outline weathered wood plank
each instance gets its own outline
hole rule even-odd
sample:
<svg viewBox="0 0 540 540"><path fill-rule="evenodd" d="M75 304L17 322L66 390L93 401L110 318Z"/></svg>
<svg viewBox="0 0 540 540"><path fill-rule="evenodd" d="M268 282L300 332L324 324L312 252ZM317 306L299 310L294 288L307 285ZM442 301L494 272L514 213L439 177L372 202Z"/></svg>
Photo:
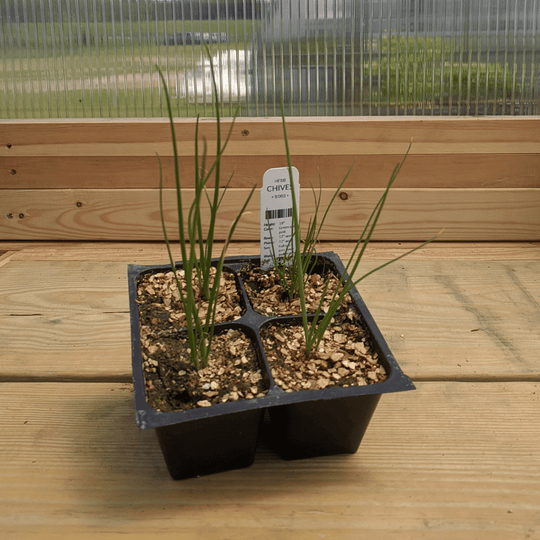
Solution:
<svg viewBox="0 0 540 540"><path fill-rule="evenodd" d="M355 117L313 118L291 118L287 120L287 130L293 155L319 155L404 154L410 141L414 140L413 154L439 154L540 153L540 121L537 117L507 118L399 118L385 117L375 118ZM153 156L157 152L164 156L172 154L168 119L159 119L47 121L3 121L0 149L0 157L31 156ZM284 151L282 122L280 118L251 119L243 118L236 121L228 146L228 155L282 155ZM179 155L190 156L194 154L195 119L176 119L175 124ZM213 119L203 119L200 124L200 138L207 138L209 154L214 153L215 125ZM223 119L223 133L229 132L230 119Z"/></svg>
<svg viewBox="0 0 540 540"><path fill-rule="evenodd" d="M444 234L440 239L447 241L534 241L540 239L540 188L511 190L497 189L396 189L391 192L374 236L375 240L426 240L444 228ZM158 190L77 190L16 190L4 192L0 204L0 238L18 240L134 240L154 241L162 239ZM348 189L346 200L337 198L321 234L321 240L356 240L383 190L375 189ZM224 239L239 208L239 200L246 200L249 189L227 190L217 221L217 238ZM235 240L255 240L259 238L259 197L254 195L235 233ZM176 211L173 190L167 190L164 196L166 220L173 238ZM313 211L313 197L311 191L303 188L301 198L301 222L306 225ZM322 207L326 208L335 190L324 188L322 192ZM193 190L186 190L183 203L188 206L193 196Z"/></svg>
<svg viewBox="0 0 540 540"><path fill-rule="evenodd" d="M540 277L538 260L516 261L433 260L429 261L404 259L359 283L359 290L398 361L411 378L486 380L515 379L526 380L540 376ZM0 269L0 329L4 346L0 351L0 380L52 379L73 380L131 380L130 337L125 262L69 261L12 261ZM380 262L371 261L364 262L360 270L368 271ZM137 262L136 253L127 260Z"/></svg>
<svg viewBox="0 0 540 540"><path fill-rule="evenodd" d="M0 189L93 189L112 188L121 189L136 188L140 189L153 188L159 186L159 169L156 155L149 156L89 157L38 157L30 156L5 158L6 163L0 170ZM409 155L395 185L401 188L539 188L540 152L533 154L475 154ZM292 161L300 172L300 183L305 187L318 186L320 176L323 186L327 188L339 186L350 167L354 163L344 188L385 188L396 164L402 160L403 155L360 155L356 156L321 154L315 155L294 155ZM264 172L269 168L287 166L286 159L283 153L273 156L224 156L222 160L222 181L228 180L233 174L230 186L234 188L247 188L255 184L261 186ZM181 157L180 162L181 180L184 187L188 188L194 185L194 161L192 157ZM174 187L174 163L172 158L164 156L162 160L164 187Z"/></svg>
<svg viewBox="0 0 540 540"><path fill-rule="evenodd" d="M395 536L401 539L444 538L537 540L540 532L540 444L538 426L540 422L540 383L420 383L416 391L383 396L357 454L291 462L281 461L263 445L251 468L180 482L169 480L154 434L137 430L134 421L132 397L126 384L2 384L0 388L1 425L0 460L0 529L7 540L113 537L141 538L207 538L314 539L320 537L351 540L366 537L381 539Z"/></svg>
<svg viewBox="0 0 540 540"><path fill-rule="evenodd" d="M0 250L0 267L1 267L8 263L16 252L14 251L4 251Z"/></svg>
<svg viewBox="0 0 540 540"><path fill-rule="evenodd" d="M105 243L93 242L0 242L0 249L13 252L9 260L44 261L75 261L130 262L142 264L160 264L168 259L164 243L110 242ZM489 261L540 260L540 242L475 242L457 243L437 241L409 255L406 260L485 260ZM364 255L364 260L380 260L385 261L403 254L414 247L419 243L401 242L371 242ZM330 242L324 241L319 243L318 252L334 251L344 260L348 259L353 247L352 242ZM259 249L259 242L235 242L229 246L228 255L256 254ZM216 243L214 251L215 256L219 254L222 244Z"/></svg>

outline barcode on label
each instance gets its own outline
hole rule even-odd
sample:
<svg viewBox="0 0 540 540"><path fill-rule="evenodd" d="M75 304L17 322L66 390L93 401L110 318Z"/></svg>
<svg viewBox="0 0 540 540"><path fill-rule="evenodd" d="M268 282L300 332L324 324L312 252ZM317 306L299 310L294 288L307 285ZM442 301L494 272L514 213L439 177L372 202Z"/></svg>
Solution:
<svg viewBox="0 0 540 540"><path fill-rule="evenodd" d="M287 208L283 209L280 209L266 210L265 215L265 219L268 220L278 219L288 217L292 217L292 208Z"/></svg>

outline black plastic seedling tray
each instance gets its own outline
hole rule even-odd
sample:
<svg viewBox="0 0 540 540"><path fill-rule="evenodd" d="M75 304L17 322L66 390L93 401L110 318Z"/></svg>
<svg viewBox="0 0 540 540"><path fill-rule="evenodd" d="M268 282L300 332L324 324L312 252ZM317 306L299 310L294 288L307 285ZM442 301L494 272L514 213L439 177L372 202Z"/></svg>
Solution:
<svg viewBox="0 0 540 540"><path fill-rule="evenodd" d="M235 274L245 307L245 314L236 321L216 325L216 333L222 328L236 328L250 336L257 351L263 377L269 388L267 394L263 397L177 412L160 412L149 406L146 400L142 362L137 299L137 281L140 274L168 271L171 265L151 266L129 265L128 272L131 324L133 381L137 423L141 429L155 429L169 472L175 480L246 467L254 462L258 436L265 410L269 410L268 440L282 458L291 459L356 452L382 394L415 389L413 383L401 370L356 288L350 292L358 314L363 320L369 332L380 362L387 372L387 379L380 383L364 386L337 387L288 393L279 388L273 379L263 348L260 335L260 327L271 322L301 322L301 317L265 317L252 309L238 270L249 264L260 266L259 257L226 257L225 269ZM319 261L332 266L337 274L343 275L345 268L336 253L328 252L317 255Z"/></svg>

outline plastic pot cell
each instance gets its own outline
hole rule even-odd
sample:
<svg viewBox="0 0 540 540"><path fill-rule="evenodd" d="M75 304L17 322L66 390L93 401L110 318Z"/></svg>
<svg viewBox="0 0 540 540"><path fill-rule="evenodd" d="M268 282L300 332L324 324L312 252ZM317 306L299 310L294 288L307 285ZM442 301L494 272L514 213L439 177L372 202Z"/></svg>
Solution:
<svg viewBox="0 0 540 540"><path fill-rule="evenodd" d="M262 375L268 389L266 394L261 397L182 411L160 412L149 406L146 399L137 302L137 282L142 273L168 271L171 266L129 266L128 271L132 345L132 362L136 421L141 429L155 429L168 470L174 479L181 479L246 467L252 464L255 458L257 442L261 430L265 430L265 436L277 453L284 459L297 459L356 452L382 394L415 389L414 385L400 368L357 290L353 289L350 294L354 308L387 375L384 381L363 386L336 387L288 392L280 388L272 376L261 337L261 329L268 324L286 324L292 317L266 316L253 311L239 271L247 265L260 266L259 257L227 257L224 268L236 275L241 298L245 305L244 314L237 321L216 325L216 333L221 328L237 328L249 336L256 351ZM338 256L333 253L323 253L318 256L322 264L330 265L338 276L344 274L344 268ZM271 421L264 425L262 420L267 409Z"/></svg>

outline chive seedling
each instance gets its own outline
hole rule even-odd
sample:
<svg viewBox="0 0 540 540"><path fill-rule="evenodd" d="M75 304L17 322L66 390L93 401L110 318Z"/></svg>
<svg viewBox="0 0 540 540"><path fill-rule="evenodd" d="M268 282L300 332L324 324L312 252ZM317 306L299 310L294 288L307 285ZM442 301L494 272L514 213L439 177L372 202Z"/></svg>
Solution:
<svg viewBox="0 0 540 540"><path fill-rule="evenodd" d="M215 230L218 211L231 180L232 174L224 188L220 186L221 159L232 133L237 113L235 113L228 134L222 144L220 105L213 62L207 45L206 52L210 61L216 120L216 156L210 167L206 171L207 153L207 145L204 139L202 153L199 157L199 115L197 118L195 130L195 181L194 198L188 212L184 212L184 201L180 177L178 151L171 102L166 82L162 71L157 67L164 91L173 145L178 232L183 272L184 287L182 286L174 260L165 222L163 202L163 171L161 161L158 154L160 177L160 213L162 228L170 263L180 297L180 301L186 316L186 329L191 360L196 370L206 366L214 333L215 318L219 295L219 288L226 251L232 239L233 234L255 190L255 184L232 223L217 263L212 264L212 252L215 236ZM206 234L204 234L202 206L204 202L209 206L210 218ZM201 316L199 310L201 301L206 301L208 306L205 314ZM207 184L212 175L215 179L213 191L207 191ZM194 276L198 278L199 288L194 287ZM216 267L212 280L211 273L212 266Z"/></svg>
<svg viewBox="0 0 540 540"><path fill-rule="evenodd" d="M291 281L296 282L290 286L298 292L301 308L302 322L305 338L305 354L308 358L312 351L317 348L322 340L324 334L346 295L361 281L377 271L395 262L425 246L437 238L439 234L403 254L384 263L356 279L352 278L357 270L375 229L386 201L389 192L408 156L412 143L409 146L401 162L397 164L385 190L369 218L360 237L356 243L349 261L332 295L329 306L323 311L328 285L327 284L319 301L312 322L308 321L304 290L306 277L305 273L316 256L315 248L322 226L335 199L345 180L351 171L352 166L336 191L327 207L319 228L315 227L320 206L320 195L315 206L315 215L308 228L308 235L304 251L301 251L301 236L298 213L298 206L293 186L292 166L285 119L283 103L282 101L282 120L287 161L292 197L293 212L292 221L292 244L294 248L292 269L290 273Z"/></svg>

